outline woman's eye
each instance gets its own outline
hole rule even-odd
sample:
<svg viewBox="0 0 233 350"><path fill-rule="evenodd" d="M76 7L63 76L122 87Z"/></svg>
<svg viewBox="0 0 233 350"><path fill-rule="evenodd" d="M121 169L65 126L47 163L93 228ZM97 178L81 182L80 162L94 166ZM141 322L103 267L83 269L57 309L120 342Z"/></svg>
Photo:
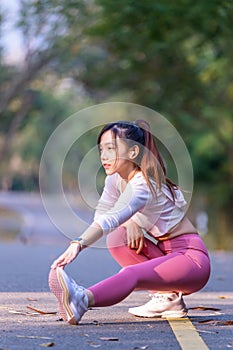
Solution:
<svg viewBox="0 0 233 350"><path fill-rule="evenodd" d="M108 146L104 148L99 148L99 150L100 154L104 152L105 151L111 152L115 151L115 147L113 146Z"/></svg>

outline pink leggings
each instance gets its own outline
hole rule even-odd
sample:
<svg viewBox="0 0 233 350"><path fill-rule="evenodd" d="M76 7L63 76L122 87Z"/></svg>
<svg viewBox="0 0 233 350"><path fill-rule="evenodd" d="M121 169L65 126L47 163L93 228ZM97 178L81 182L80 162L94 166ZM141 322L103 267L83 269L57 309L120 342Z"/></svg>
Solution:
<svg viewBox="0 0 233 350"><path fill-rule="evenodd" d="M204 244L198 234L185 234L172 239L160 242L156 245L146 238L146 246L140 254L136 254L135 250L128 248L127 243L126 228L120 227L109 234L107 238L107 242L109 250L114 258L123 268L120 272L88 288L94 294L95 306L109 306L120 302L136 289L172 292L181 292L184 294L190 294L199 290L204 287L209 278L210 272L210 263L208 253Z"/></svg>

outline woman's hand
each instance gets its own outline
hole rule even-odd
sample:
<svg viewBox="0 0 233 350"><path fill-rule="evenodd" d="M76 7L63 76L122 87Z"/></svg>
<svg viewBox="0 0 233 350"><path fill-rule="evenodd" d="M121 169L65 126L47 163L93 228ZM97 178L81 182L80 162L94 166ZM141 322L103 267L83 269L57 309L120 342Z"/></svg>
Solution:
<svg viewBox="0 0 233 350"><path fill-rule="evenodd" d="M65 266L66 265L72 262L78 255L81 250L81 245L77 242L78 243L74 243L70 244L70 245L62 255L55 260L51 266L52 269L56 269L58 267L64 268Z"/></svg>
<svg viewBox="0 0 233 350"><path fill-rule="evenodd" d="M128 247L132 249L136 250L136 253L139 254L141 253L143 249L146 244L145 240L141 227L131 220L128 220L123 226L126 228L127 232L127 239Z"/></svg>
<svg viewBox="0 0 233 350"><path fill-rule="evenodd" d="M65 266L66 265L70 263L77 257L81 250L82 246L80 242L81 241L75 241L70 244L70 245L66 250L60 257L55 260L51 266L52 269L56 269L58 267L64 268ZM94 223L88 227L82 234L81 239L85 242L85 246L89 246L102 237L103 233L103 231L99 224Z"/></svg>

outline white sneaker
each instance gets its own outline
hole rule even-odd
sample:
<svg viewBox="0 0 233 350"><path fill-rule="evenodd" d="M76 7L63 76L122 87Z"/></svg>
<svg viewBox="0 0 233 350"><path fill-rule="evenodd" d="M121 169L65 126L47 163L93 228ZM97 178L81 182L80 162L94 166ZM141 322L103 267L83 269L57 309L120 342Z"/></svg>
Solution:
<svg viewBox="0 0 233 350"><path fill-rule="evenodd" d="M141 306L137 307L129 308L128 312L136 316L141 317L160 317L164 318L169 317L176 318L185 317L187 314L187 310L184 302L182 296L182 292L178 293L160 293L150 294L151 300L145 304Z"/></svg>
<svg viewBox="0 0 233 350"><path fill-rule="evenodd" d="M76 284L76 282L66 274L64 270L60 268L56 268L56 270L51 270L49 277L49 283L50 289L56 297L58 299L60 312L63 319L70 324L74 325L78 323L83 315L88 309L88 300L87 296L84 291L86 289Z"/></svg>

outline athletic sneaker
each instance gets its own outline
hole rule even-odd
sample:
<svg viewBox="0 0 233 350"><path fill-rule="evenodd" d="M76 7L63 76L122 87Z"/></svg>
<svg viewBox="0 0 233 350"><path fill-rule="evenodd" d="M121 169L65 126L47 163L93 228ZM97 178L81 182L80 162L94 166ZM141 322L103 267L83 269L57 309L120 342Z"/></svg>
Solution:
<svg viewBox="0 0 233 350"><path fill-rule="evenodd" d="M187 314L187 310L184 302L182 296L182 292L178 293L160 293L150 294L151 300L145 304L141 306L137 307L129 308L128 312L136 316L141 317L160 317L164 318L169 317L176 318L185 317Z"/></svg>
<svg viewBox="0 0 233 350"><path fill-rule="evenodd" d="M55 295L58 300L60 313L63 320L69 323L74 325L78 323L83 315L88 309L88 300L87 296L84 291L86 289L78 285L77 285L75 281L67 275L63 269L59 267L55 269L51 269L49 276L49 285L51 292Z"/></svg>

